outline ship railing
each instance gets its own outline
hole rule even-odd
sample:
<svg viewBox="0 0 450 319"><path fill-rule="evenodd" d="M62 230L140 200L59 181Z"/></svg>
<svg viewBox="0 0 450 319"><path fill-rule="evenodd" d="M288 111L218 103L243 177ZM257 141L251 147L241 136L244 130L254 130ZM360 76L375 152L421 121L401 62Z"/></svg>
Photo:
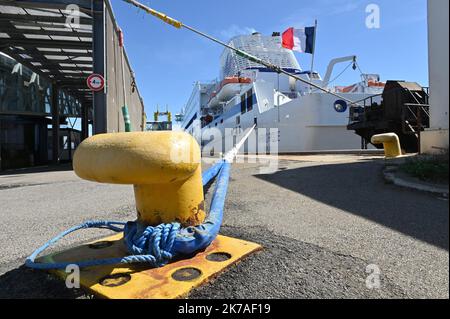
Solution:
<svg viewBox="0 0 450 319"><path fill-rule="evenodd" d="M280 91L282 92L278 92L281 94L289 98L290 99L295 99L299 98L300 94L298 91L294 91L284 92Z"/></svg>
<svg viewBox="0 0 450 319"><path fill-rule="evenodd" d="M419 132L422 131L429 126L429 121L430 117L429 108L430 107L428 104L412 103L406 103L403 105L402 120L402 127L403 133L408 134L414 134L419 140Z"/></svg>

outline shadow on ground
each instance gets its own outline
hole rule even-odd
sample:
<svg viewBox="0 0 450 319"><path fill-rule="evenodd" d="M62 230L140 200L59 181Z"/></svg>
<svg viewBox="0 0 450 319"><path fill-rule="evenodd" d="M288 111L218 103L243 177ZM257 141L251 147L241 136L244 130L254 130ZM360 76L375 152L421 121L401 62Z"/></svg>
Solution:
<svg viewBox="0 0 450 319"><path fill-rule="evenodd" d="M346 164L323 165L283 170L267 175L256 175L256 177L290 190L300 193L313 199L383 225L407 235L447 250L449 249L449 220L448 201L441 200L431 195L401 188L391 185L387 185L381 177L383 164L365 163L350 163Z"/></svg>
<svg viewBox="0 0 450 319"><path fill-rule="evenodd" d="M88 297L81 289L68 289L65 284L65 282L43 271L37 270L33 270L23 265L5 273L0 276L0 299L72 299L82 297Z"/></svg>
<svg viewBox="0 0 450 319"><path fill-rule="evenodd" d="M61 163L63 164L55 165L43 166L26 168L18 169L14 169L2 171L0 171L0 176L13 176L26 174L39 173L45 172L60 171L69 171L73 170L72 165L71 163Z"/></svg>
<svg viewBox="0 0 450 319"><path fill-rule="evenodd" d="M367 274L366 269L368 262L357 258L336 253L311 244L290 238L277 235L261 227L234 227L224 226L221 233L230 236L259 243L264 247L262 251L249 256L220 275L216 279L192 292L189 297L193 299L202 298L240 299L251 298L263 299L267 298L278 299L317 299L390 298L407 298L405 292L384 275L380 277L380 289L369 289L366 285Z"/></svg>

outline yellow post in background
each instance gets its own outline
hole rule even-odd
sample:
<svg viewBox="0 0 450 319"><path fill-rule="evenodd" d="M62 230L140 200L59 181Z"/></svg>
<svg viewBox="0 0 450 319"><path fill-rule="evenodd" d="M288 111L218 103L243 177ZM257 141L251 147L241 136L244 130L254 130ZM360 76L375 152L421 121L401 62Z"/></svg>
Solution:
<svg viewBox="0 0 450 319"><path fill-rule="evenodd" d="M400 143L399 138L396 133L387 133L385 134L381 134L372 136L371 141L374 144L383 144L386 158L393 158L398 157L402 155L401 147Z"/></svg>

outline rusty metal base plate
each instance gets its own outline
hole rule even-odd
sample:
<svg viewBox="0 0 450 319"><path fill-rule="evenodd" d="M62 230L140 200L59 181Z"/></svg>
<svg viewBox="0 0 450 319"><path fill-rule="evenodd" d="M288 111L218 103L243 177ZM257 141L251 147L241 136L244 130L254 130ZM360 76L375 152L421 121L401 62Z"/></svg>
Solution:
<svg viewBox="0 0 450 319"><path fill-rule="evenodd" d="M171 299L187 297L190 291L218 275L228 267L250 254L262 248L259 244L219 235L216 239L208 248L189 259L175 261L163 267L150 269L140 265L132 265L98 266L81 269L80 274L80 286L99 297L114 299ZM67 262L85 260L121 257L127 254L122 238L122 234L118 234L94 242L58 253L42 257L39 262ZM63 270L53 271L59 277L65 280L67 273Z"/></svg>

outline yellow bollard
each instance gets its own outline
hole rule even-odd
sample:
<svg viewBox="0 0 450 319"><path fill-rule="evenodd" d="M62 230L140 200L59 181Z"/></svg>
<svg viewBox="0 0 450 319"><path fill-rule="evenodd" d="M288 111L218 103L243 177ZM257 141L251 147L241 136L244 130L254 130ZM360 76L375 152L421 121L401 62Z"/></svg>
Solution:
<svg viewBox="0 0 450 319"><path fill-rule="evenodd" d="M384 134L380 134L372 136L371 141L371 143L376 144L383 144L386 158L393 158L401 156L402 154L399 138L396 133L386 133Z"/></svg>
<svg viewBox="0 0 450 319"><path fill-rule="evenodd" d="M180 222L183 227L200 225L205 221L204 200L200 160L200 147L191 135L181 132L161 131L159 132L144 132L101 134L86 139L75 152L73 165L76 173L81 178L102 183L133 184L139 223L149 226L155 226L163 223ZM187 259L175 260L160 268L146 267L142 264L132 264L102 265L80 269L80 286L94 294L103 298L127 299L136 298L185 298L194 288L198 287L253 252L261 249L260 245L242 240L219 235L208 247ZM124 258L130 254L125 245L124 232L84 245L42 257L37 261L46 263L65 262L76 260L111 259ZM63 269L53 271L62 279L66 280L67 274ZM202 232L201 226L195 231Z"/></svg>
<svg viewBox="0 0 450 319"><path fill-rule="evenodd" d="M102 183L125 184L133 184L134 188L138 220L145 225L158 225L162 223L180 222L183 227L200 225L205 219L203 187L200 162L201 156L199 145L191 135L183 132L162 131L160 132L140 132L103 134L92 136L81 143L74 154L73 165L75 173L81 178Z"/></svg>

